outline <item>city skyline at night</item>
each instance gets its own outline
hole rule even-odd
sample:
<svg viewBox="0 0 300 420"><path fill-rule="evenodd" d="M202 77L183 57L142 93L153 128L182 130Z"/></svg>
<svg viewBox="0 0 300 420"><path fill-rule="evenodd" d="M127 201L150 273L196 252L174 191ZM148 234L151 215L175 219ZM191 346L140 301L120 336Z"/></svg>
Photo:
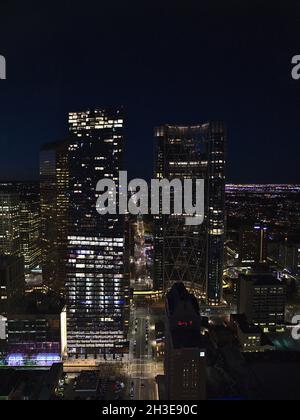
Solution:
<svg viewBox="0 0 300 420"><path fill-rule="evenodd" d="M54 1L10 2L1 5L0 29L0 400L45 401L95 401L98 415L120 415L131 418L141 415L200 415L203 401L300 400L300 179L299 174L300 44L300 2L295 0L284 3L256 0L178 0L158 2L65 0L56 9Z"/></svg>

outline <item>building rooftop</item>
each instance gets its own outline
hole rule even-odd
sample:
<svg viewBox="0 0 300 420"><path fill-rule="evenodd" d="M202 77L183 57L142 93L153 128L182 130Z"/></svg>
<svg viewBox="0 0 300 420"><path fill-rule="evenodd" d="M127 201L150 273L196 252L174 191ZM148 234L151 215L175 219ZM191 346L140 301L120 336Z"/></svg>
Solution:
<svg viewBox="0 0 300 420"><path fill-rule="evenodd" d="M12 369L9 369L5 370L0 370L0 398L3 398L9 396L9 395L13 389L16 381L16 371Z"/></svg>
<svg viewBox="0 0 300 420"><path fill-rule="evenodd" d="M17 262L22 261L23 258L21 257L6 255L0 255L0 268L5 268L16 263Z"/></svg>
<svg viewBox="0 0 300 420"><path fill-rule="evenodd" d="M173 314L178 304L183 302L187 304L187 305L190 304L194 309L196 314L200 316L200 310L198 302L195 296L189 293L183 283L175 283L167 295L167 300L168 310L171 316Z"/></svg>
<svg viewBox="0 0 300 420"><path fill-rule="evenodd" d="M262 334L262 330L257 326L253 325L255 324L250 324L247 320L246 316L243 314L233 314L232 316L231 314L231 319L236 323L237 323L239 327L244 334Z"/></svg>
<svg viewBox="0 0 300 420"><path fill-rule="evenodd" d="M262 287L267 286L272 286L276 287L283 286L285 285L282 283L275 277L271 274L258 274L254 273L256 274L251 274L242 276L242 279L246 280L248 282L252 282L254 286L258 286Z"/></svg>
<svg viewBox="0 0 300 420"><path fill-rule="evenodd" d="M52 293L45 294L36 292L28 294L21 300L16 304L14 312L15 313L11 312L10 318L16 315L44 315L42 314L53 315L60 314L64 308L65 304L64 300Z"/></svg>
<svg viewBox="0 0 300 420"><path fill-rule="evenodd" d="M244 356L249 368L249 376L253 376L257 385L252 388L254 395L250 395L250 398L273 401L288 400L299 400L300 398L299 378L300 374L300 352L286 352L270 351L272 352L258 353L247 353Z"/></svg>
<svg viewBox="0 0 300 420"><path fill-rule="evenodd" d="M14 399L23 399L25 396L31 400L37 400L42 399L49 400L63 371L62 364L55 364L48 370L29 370L6 369L0 370L0 398L7 398L10 396Z"/></svg>
<svg viewBox="0 0 300 420"><path fill-rule="evenodd" d="M66 140L61 140L47 143L42 146L40 150L43 151L47 151L54 150L58 148L63 147L68 144L68 140L64 139Z"/></svg>
<svg viewBox="0 0 300 420"><path fill-rule="evenodd" d="M88 372L82 372L79 377L77 381L76 390L76 392L97 392L98 388L99 388L100 380L99 376L97 372L90 372L86 371Z"/></svg>

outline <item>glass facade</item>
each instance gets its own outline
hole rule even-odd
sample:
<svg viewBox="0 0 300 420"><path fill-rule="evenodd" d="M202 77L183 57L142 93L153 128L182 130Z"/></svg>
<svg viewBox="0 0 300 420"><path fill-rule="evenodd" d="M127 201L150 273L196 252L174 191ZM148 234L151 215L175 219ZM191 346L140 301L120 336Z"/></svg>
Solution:
<svg viewBox="0 0 300 420"><path fill-rule="evenodd" d="M16 256L20 256L21 252L20 223L20 202L19 193L7 191L7 185L0 187L0 254L5 255Z"/></svg>
<svg viewBox="0 0 300 420"><path fill-rule="evenodd" d="M20 194L20 228L21 252L24 257L25 263L25 269L27 273L41 265L41 247L40 240L41 228L40 205L39 187L37 183L23 183L18 186Z"/></svg>
<svg viewBox="0 0 300 420"><path fill-rule="evenodd" d="M67 244L67 228L69 205L69 196L68 192L69 184L68 151L69 141L62 141L48 144L43 147L40 152L40 180L41 202L42 248L42 259L43 279L45 284L51 289L59 293L65 294L66 272Z"/></svg>
<svg viewBox="0 0 300 420"><path fill-rule="evenodd" d="M128 279L125 274L124 251L125 239L124 216L116 215L99 215L96 210L96 203L99 195L96 191L97 182L104 178L114 179L118 188L118 176L122 166L124 134L123 132L124 120L122 109L99 109L68 114L71 139L69 151L70 187L69 225L68 234L67 291L68 311L67 317L68 331L68 355L72 358L79 358L115 360L121 358L127 347L124 331L124 312Z"/></svg>
<svg viewBox="0 0 300 420"><path fill-rule="evenodd" d="M206 294L208 303L213 305L221 303L222 295L223 263L225 224L225 129L221 123L210 123L194 126L163 126L155 130L156 146L156 178L161 179L165 178L171 180L175 178L183 180L188 178L205 180L205 219L203 224L198 226L185 226L185 216L171 215L172 216L163 215L155 216L155 251L154 276L156 288L167 290L176 282L182 282L194 291L199 290Z"/></svg>

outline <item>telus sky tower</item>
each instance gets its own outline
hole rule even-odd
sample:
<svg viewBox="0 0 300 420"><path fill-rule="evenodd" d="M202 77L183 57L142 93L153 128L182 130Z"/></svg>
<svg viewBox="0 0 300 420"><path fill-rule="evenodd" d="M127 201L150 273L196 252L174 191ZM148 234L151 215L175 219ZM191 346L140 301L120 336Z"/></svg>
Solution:
<svg viewBox="0 0 300 420"><path fill-rule="evenodd" d="M103 359L110 360L121 358L126 350L126 343L124 331L124 309L128 284L124 271L124 216L116 215L100 216L96 210L97 193L96 186L99 179L108 178L118 181L118 174L122 167L124 132L123 134L124 121L122 109L98 109L82 112L69 113L69 123L71 139L69 154L70 188L70 198L68 242L67 291L68 315L68 353L71 358Z"/></svg>

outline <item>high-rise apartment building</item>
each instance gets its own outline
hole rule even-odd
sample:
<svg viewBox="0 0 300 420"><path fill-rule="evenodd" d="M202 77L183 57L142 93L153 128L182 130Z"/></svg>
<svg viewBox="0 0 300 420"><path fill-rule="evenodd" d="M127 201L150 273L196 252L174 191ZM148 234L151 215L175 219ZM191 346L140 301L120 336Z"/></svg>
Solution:
<svg viewBox="0 0 300 420"><path fill-rule="evenodd" d="M104 178L113 179L118 189L119 172L122 168L124 133L124 118L122 109L95 109L82 112L73 112L69 114L69 124L71 141L69 152L70 178L70 201L68 245L67 288L68 318L68 353L70 358L80 358L113 360L120 359L127 349L124 331L124 310L129 280L125 274L124 260L125 256L124 246L125 242L124 216L117 215L99 215L96 210L96 203L100 194L96 190L97 182Z"/></svg>
<svg viewBox="0 0 300 420"><path fill-rule="evenodd" d="M156 288L166 290L177 282L182 282L188 287L193 290L199 289L206 293L208 303L213 305L221 303L222 297L223 263L225 224L225 151L226 135L224 126L220 123L209 123L193 126L174 126L168 125L155 129L155 135L157 148L156 155L156 177L160 180L164 178L170 180L177 178L183 180L187 178L195 179L203 179L205 183L205 206L204 223L199 226L185 226L185 216L171 215L163 215L155 216L155 249L154 278Z"/></svg>
<svg viewBox="0 0 300 420"><path fill-rule="evenodd" d="M65 293L66 275L67 249L67 229L69 205L69 179L68 156L68 141L61 141L48 144L43 146L40 152L40 187L42 238L42 264L44 284L56 292L61 293Z"/></svg>

